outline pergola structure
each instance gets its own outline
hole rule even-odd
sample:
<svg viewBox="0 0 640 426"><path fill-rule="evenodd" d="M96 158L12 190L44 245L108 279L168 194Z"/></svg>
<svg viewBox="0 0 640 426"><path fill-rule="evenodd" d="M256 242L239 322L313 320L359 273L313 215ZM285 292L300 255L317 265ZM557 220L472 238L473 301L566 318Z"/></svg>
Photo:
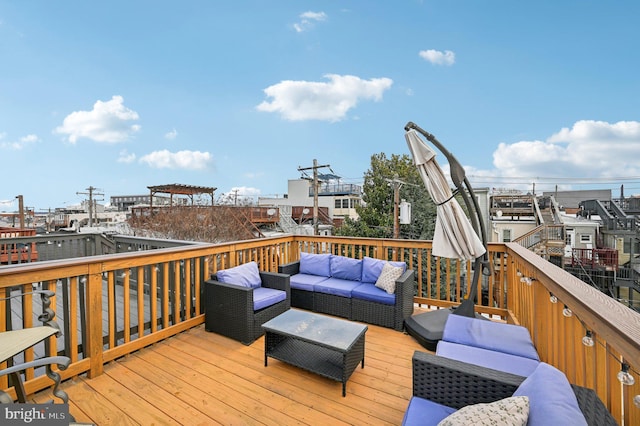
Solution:
<svg viewBox="0 0 640 426"><path fill-rule="evenodd" d="M188 195L193 206L194 199L193 198L194 194L209 194L211 197L211 204L213 207L214 201L214 193L217 188L215 187L209 187L177 184L166 184L168 185L148 186L150 193L150 207L153 208L153 198L156 193L170 194L170 205L173 206L173 195Z"/></svg>

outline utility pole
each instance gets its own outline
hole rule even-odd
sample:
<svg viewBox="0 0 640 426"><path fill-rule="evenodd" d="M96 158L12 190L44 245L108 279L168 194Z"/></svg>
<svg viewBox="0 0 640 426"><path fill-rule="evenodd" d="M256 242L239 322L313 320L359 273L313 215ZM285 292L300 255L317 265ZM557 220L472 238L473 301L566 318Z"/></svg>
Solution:
<svg viewBox="0 0 640 426"><path fill-rule="evenodd" d="M99 195L104 196L104 194L102 193L95 193L99 189L92 186L91 186L85 190L89 191L87 192L89 193L78 192L75 194L79 195L88 195L89 197L89 222L88 226L93 226L93 221L94 201L93 196L95 195ZM96 213L96 218L97 216L97 211Z"/></svg>
<svg viewBox="0 0 640 426"><path fill-rule="evenodd" d="M398 240L399 236L399 189L405 182L399 179L397 174L395 174L393 179L384 179L388 182L393 186L394 196L394 207L393 214L394 218L393 227L393 238Z"/></svg>
<svg viewBox="0 0 640 426"><path fill-rule="evenodd" d="M18 199L18 205L20 225L20 229L24 229L25 227L24 206L23 199L23 195L19 195L15 197Z"/></svg>
<svg viewBox="0 0 640 426"><path fill-rule="evenodd" d="M234 192L234 205L238 206L237 205L237 199L239 190L237 188L231 191Z"/></svg>
<svg viewBox="0 0 640 426"><path fill-rule="evenodd" d="M298 171L313 170L313 187L314 191L313 202L313 209L314 236L319 234L318 229L318 171L317 173L318 168L326 167L330 167L330 165L318 165L317 161L315 158L313 161L313 166L304 168L298 167Z"/></svg>

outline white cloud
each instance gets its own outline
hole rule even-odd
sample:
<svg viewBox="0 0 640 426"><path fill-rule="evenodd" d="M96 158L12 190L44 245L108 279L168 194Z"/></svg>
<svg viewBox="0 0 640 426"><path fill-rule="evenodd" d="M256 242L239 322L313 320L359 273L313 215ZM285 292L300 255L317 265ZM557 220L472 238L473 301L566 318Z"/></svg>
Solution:
<svg viewBox="0 0 640 426"><path fill-rule="evenodd" d="M164 137L167 139L172 140L176 138L178 134L178 133L175 128L173 129L167 133L166 133Z"/></svg>
<svg viewBox="0 0 640 426"><path fill-rule="evenodd" d="M138 113L124 106L122 96L113 96L111 100L105 102L98 100L94 105L92 111L76 111L71 113L64 119L63 124L55 129L53 133L68 135L68 141L74 145L81 138L86 138L97 142L116 143L126 141L135 133L140 130L140 125L130 123L139 119Z"/></svg>
<svg viewBox="0 0 640 426"><path fill-rule="evenodd" d="M431 49L429 50L424 50L419 52L419 56L431 63L437 65L443 65L450 66L455 63L455 53L449 50L444 51L444 52L436 50Z"/></svg>
<svg viewBox="0 0 640 426"><path fill-rule="evenodd" d="M145 163L154 168L159 168L197 170L206 169L212 161L212 157L210 153L206 152L182 150L174 153L167 150L163 150L159 151L155 151L140 158L140 163Z"/></svg>
<svg viewBox="0 0 640 426"><path fill-rule="evenodd" d="M393 80L386 78L376 78L368 80L364 80L356 76L346 75L327 74L328 82L315 82L286 80L266 88L263 92L273 100L263 102L256 107L259 111L279 113L284 119L293 121L314 120L320 120L334 122L344 119L348 111L356 106L359 100L371 100L378 101L382 99L383 92L391 87Z"/></svg>
<svg viewBox="0 0 640 426"><path fill-rule="evenodd" d="M321 22L327 20L327 15L323 12L316 12L308 11L299 15L300 21L292 25L296 32L300 33L308 30L312 28L316 22Z"/></svg>
<svg viewBox="0 0 640 426"><path fill-rule="evenodd" d="M227 192L220 194L217 201L218 204L245 204L252 201L256 197L258 197L261 193L260 189L249 187L242 186L240 187L233 187Z"/></svg>
<svg viewBox="0 0 640 426"><path fill-rule="evenodd" d="M119 156L117 160L117 162L121 163L125 163L128 164L134 162L136 158L136 154L134 153L130 153L129 154L127 150L124 150L120 151Z"/></svg>
<svg viewBox="0 0 640 426"><path fill-rule="evenodd" d="M640 175L640 121L623 121L615 123L582 120L577 122L570 128L564 128L550 136L545 140L520 141L513 143L500 143L493 154L493 163L496 169L489 171L467 169L468 175L486 182L492 178L497 182L503 181L513 183L522 182L530 188L533 181L556 182L564 188L571 183L606 181L607 178L634 178Z"/></svg>
<svg viewBox="0 0 640 426"><path fill-rule="evenodd" d="M252 187L240 186L242 187L233 187L231 191L236 191L237 189L238 195L240 195L250 197L257 196L261 194L261 193L260 189Z"/></svg>
<svg viewBox="0 0 640 426"><path fill-rule="evenodd" d="M0 133L0 148L4 149L13 150L20 150L24 148L28 145L40 141L37 135L31 134L24 136L20 138L16 141L12 141L4 140L6 137L6 133L2 132L4 133Z"/></svg>

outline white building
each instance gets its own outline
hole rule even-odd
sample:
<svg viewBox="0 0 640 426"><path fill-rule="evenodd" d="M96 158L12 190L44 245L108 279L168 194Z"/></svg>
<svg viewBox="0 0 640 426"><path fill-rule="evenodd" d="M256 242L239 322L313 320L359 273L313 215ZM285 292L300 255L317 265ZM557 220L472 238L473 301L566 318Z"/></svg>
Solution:
<svg viewBox="0 0 640 426"><path fill-rule="evenodd" d="M320 234L329 235L332 225L341 223L345 218L358 219L355 207L362 203L362 189L360 185L348 184L341 183L338 176L333 175L322 175L318 182L317 206L319 210ZM281 225L287 232L308 233L308 230L300 229L312 225L314 202L314 194L313 181L308 179L293 179L288 181L288 193L283 197L272 198L264 197L258 197L258 206L278 207L281 219Z"/></svg>

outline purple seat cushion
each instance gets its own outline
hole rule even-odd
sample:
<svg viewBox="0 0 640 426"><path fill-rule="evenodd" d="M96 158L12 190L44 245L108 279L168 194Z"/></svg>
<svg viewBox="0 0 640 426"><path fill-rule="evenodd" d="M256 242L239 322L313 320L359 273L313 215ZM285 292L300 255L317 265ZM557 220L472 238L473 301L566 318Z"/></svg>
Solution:
<svg viewBox="0 0 640 426"><path fill-rule="evenodd" d="M324 276L305 274L300 273L290 276L290 285L292 289L304 290L309 291L314 291L314 285L330 278Z"/></svg>
<svg viewBox="0 0 640 426"><path fill-rule="evenodd" d="M257 311L273 305L286 299L286 292L281 290L273 289L265 287L261 287L253 289L253 295L254 311Z"/></svg>
<svg viewBox="0 0 640 426"><path fill-rule="evenodd" d="M352 298L354 298L390 305L395 305L395 294L389 294L384 290L375 286L374 284L368 283L363 283L352 290Z"/></svg>
<svg viewBox="0 0 640 426"><path fill-rule="evenodd" d="M473 318L453 314L448 316L443 332L443 340L454 343L496 351L528 358L538 361L540 360L529 333L525 327Z"/></svg>
<svg viewBox="0 0 640 426"><path fill-rule="evenodd" d="M331 276L330 262L332 254L313 254L304 252L300 252L300 262L299 273L329 277Z"/></svg>
<svg viewBox="0 0 640 426"><path fill-rule="evenodd" d="M456 411L454 408L439 404L423 398L413 396L410 401L402 422L402 426L436 426L439 422L447 417L451 414Z"/></svg>
<svg viewBox="0 0 640 426"><path fill-rule="evenodd" d="M261 280L258 267L256 262L252 261L238 266L223 270L218 271L216 274L217 280L224 283L237 285L243 287L256 288L261 286Z"/></svg>
<svg viewBox="0 0 640 426"><path fill-rule="evenodd" d="M378 279L385 263L389 263L394 266L398 267L402 267L403 272L405 272L407 267L406 263L404 262L393 261L389 262L383 260L371 258L365 256L362 260L362 276L361 281L368 283L375 283Z"/></svg>
<svg viewBox="0 0 640 426"><path fill-rule="evenodd" d="M357 281L361 281L362 271L362 265L363 261L358 259L354 259L342 256L331 256L330 263L331 277L348 280Z"/></svg>
<svg viewBox="0 0 640 426"><path fill-rule="evenodd" d="M437 344L436 351L436 355L442 356L472 364L526 377L535 371L538 366L539 362L528 358L461 344L453 343L442 340Z"/></svg>
<svg viewBox="0 0 640 426"><path fill-rule="evenodd" d="M352 290L362 284L358 281L353 281L334 278L329 278L319 283L314 285L314 291L316 292L335 295L345 297L351 298L352 294Z"/></svg>
<svg viewBox="0 0 640 426"><path fill-rule="evenodd" d="M525 379L512 396L525 396L529 397L530 408L528 422L528 426L533 426L554 424L563 425L587 425L586 420L579 407L576 397L566 376L559 370L548 364L541 362L533 373Z"/></svg>

